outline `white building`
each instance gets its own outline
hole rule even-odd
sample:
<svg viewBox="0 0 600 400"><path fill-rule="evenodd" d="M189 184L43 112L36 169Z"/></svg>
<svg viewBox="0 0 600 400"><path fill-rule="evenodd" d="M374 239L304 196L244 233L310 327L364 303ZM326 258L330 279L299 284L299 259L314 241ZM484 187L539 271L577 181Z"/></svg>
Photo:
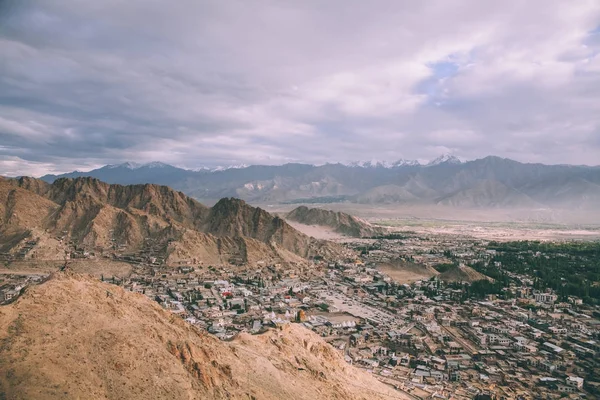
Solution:
<svg viewBox="0 0 600 400"><path fill-rule="evenodd" d="M583 387L584 379L580 377L570 376L566 378L566 384L569 386L577 388L579 390L581 390Z"/></svg>

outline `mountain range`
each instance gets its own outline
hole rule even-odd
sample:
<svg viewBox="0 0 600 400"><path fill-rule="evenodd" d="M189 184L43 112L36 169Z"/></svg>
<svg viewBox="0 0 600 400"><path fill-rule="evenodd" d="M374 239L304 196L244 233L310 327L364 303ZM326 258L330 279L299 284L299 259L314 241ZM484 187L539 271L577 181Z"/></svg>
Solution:
<svg viewBox="0 0 600 400"><path fill-rule="evenodd" d="M0 253L34 260L63 259L68 244L105 255L117 253L159 258L170 264L183 261L207 264L253 264L260 261L297 262L312 256L332 256L342 251L336 245L309 237L293 228L282 219L239 199L223 198L210 208L180 192L155 184L126 185L108 184L95 178L59 178L51 184L35 178L22 177L17 179L0 179Z"/></svg>
<svg viewBox="0 0 600 400"><path fill-rule="evenodd" d="M109 183L128 184L152 183L170 186L202 201L212 202L224 197L237 197L253 203L316 203L349 202L368 204L400 203L437 204L464 208L509 207L542 208L549 207L586 209L596 207L600 200L600 167L561 165L527 164L493 156L466 162L451 156L443 156L425 165L404 160L390 164L379 162L316 165L302 164L288 164L277 166L256 165L230 169L193 171L158 163L136 166L130 163L107 166L87 172L73 172L68 174L42 176L43 181L52 182L62 177L92 176Z"/></svg>

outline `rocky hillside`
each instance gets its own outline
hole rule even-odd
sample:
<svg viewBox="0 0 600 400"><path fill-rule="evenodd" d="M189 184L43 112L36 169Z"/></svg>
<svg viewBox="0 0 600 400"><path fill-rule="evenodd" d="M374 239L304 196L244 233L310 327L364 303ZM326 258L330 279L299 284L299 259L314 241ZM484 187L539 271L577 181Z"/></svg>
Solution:
<svg viewBox="0 0 600 400"><path fill-rule="evenodd" d="M294 261L316 255L332 257L342 250L335 245L311 238L295 230L280 218L233 198L223 199L210 209L182 193L163 186L150 184L125 186L108 184L93 178L62 178L49 185L41 181L30 178L0 179L0 247L3 252L20 252L26 242L36 241L48 243L50 238L56 242L56 258L64 257L64 243L69 242L88 250L130 252L150 251L171 261L190 261L212 263L224 263L234 260L237 264L265 260ZM36 254L35 247L29 254L33 258Z"/></svg>
<svg viewBox="0 0 600 400"><path fill-rule="evenodd" d="M315 334L299 325L292 325L255 336L241 334L231 342L222 342L169 313L142 295L127 292L118 287L67 272L55 274L48 282L31 288L14 303L0 308L0 399L187 399L324 399L370 399L405 398L402 394L379 382L374 377L347 364L335 350Z"/></svg>
<svg viewBox="0 0 600 400"><path fill-rule="evenodd" d="M308 225L317 225L331 228L336 232L347 236L358 237L370 237L384 234L383 229L373 226L366 221L345 213L332 211L319 208L309 208L305 206L299 206L286 215L286 219Z"/></svg>

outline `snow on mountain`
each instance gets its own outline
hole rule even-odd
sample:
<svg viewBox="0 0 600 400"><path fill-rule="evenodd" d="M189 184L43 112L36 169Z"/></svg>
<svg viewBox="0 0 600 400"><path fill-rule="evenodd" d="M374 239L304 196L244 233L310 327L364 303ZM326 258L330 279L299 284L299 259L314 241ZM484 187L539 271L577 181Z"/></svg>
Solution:
<svg viewBox="0 0 600 400"><path fill-rule="evenodd" d="M156 161L145 164L143 164L142 167L153 168L159 168L170 167L170 165L157 161Z"/></svg>
<svg viewBox="0 0 600 400"><path fill-rule="evenodd" d="M209 168L209 169L211 172L220 171L231 169L241 169L246 168L250 165L244 164L237 164L239 165L222 166L218 166L213 168Z"/></svg>
<svg viewBox="0 0 600 400"><path fill-rule="evenodd" d="M164 163L159 161L154 161L146 163L128 162L123 162L125 163L107 165L103 168L111 169L120 168L126 168L132 170L137 170L143 168L168 168L166 167L177 168L169 164ZM198 172L213 172L226 170L231 169L239 169L246 168L250 165L244 164L240 164L236 165L223 166L211 167L206 167L204 166L191 169L181 168L189 171Z"/></svg>
<svg viewBox="0 0 600 400"><path fill-rule="evenodd" d="M414 160L409 160L401 159L394 162L390 162L383 160L358 161L354 161L344 164L342 164L350 167L373 168L392 168L406 166L416 166L420 165L418 161Z"/></svg>
<svg viewBox="0 0 600 400"><path fill-rule="evenodd" d="M126 168L132 170L136 170L142 168L160 168L169 167L170 165L157 161L147 163L127 162L122 163L118 164L107 165L106 168L112 169L117 168Z"/></svg>
<svg viewBox="0 0 600 400"><path fill-rule="evenodd" d="M373 168L380 167L385 168L389 167L389 164L385 161L372 160L368 161L353 161L345 165L352 167Z"/></svg>
<svg viewBox="0 0 600 400"><path fill-rule="evenodd" d="M433 166L443 164L452 164L457 165L462 164L462 162L458 157L448 154L443 154L435 159L428 163L427 166Z"/></svg>
<svg viewBox="0 0 600 400"><path fill-rule="evenodd" d="M392 164L393 167L406 166L419 166L420 164L417 160L413 160L401 159L399 160L398 160Z"/></svg>
<svg viewBox="0 0 600 400"><path fill-rule="evenodd" d="M132 162L124 162L126 163L106 165L108 166L105 167L110 169L121 168L125 168L133 170L136 169L140 168L142 165L143 164Z"/></svg>

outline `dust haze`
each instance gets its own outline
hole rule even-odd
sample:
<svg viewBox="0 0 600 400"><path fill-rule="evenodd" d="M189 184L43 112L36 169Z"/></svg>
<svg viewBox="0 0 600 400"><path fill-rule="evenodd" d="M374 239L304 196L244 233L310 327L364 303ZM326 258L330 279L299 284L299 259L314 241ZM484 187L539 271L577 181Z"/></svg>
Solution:
<svg viewBox="0 0 600 400"><path fill-rule="evenodd" d="M600 240L600 211L590 210L567 209L483 208L469 209L436 205L372 205L348 203L329 203L327 204L310 204L309 206L347 213L364 219L376 226L387 227L393 232L410 231L423 234L431 234L469 236L483 239L507 241L520 240ZM295 228L310 236L331 240L342 240L342 236L324 227L294 223ZM283 215L298 206L298 204L290 205L276 204L261 204L260 206L271 212Z"/></svg>

